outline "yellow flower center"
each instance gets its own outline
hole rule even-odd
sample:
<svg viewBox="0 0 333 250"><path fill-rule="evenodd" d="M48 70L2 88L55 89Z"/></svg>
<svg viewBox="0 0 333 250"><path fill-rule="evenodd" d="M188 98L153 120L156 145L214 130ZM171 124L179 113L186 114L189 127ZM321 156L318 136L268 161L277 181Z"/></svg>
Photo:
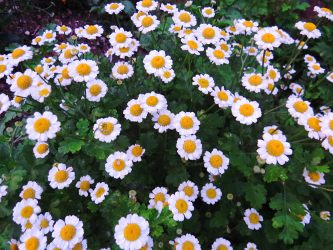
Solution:
<svg viewBox="0 0 333 250"><path fill-rule="evenodd" d="M114 159L113 166L114 170L118 171L122 171L125 167L125 161L121 159L116 159L115 161Z"/></svg>
<svg viewBox="0 0 333 250"><path fill-rule="evenodd" d="M183 190L186 195L190 197L194 194L194 192L193 188L189 186L185 186Z"/></svg>
<svg viewBox="0 0 333 250"><path fill-rule="evenodd" d="M188 45L190 49L195 50L199 49L198 48L198 46L197 42L193 41L194 40L189 40L188 42L187 40L187 45Z"/></svg>
<svg viewBox="0 0 333 250"><path fill-rule="evenodd" d="M7 66L3 64L1 64L0 67L0 73L3 73L7 68Z"/></svg>
<svg viewBox="0 0 333 250"><path fill-rule="evenodd" d="M60 29L62 32L66 32L68 30L67 26L63 25L60 27Z"/></svg>
<svg viewBox="0 0 333 250"><path fill-rule="evenodd" d="M39 118L34 122L34 130L39 133L43 133L48 131L51 125L50 121L46 118L43 117Z"/></svg>
<svg viewBox="0 0 333 250"><path fill-rule="evenodd" d="M130 223L125 227L124 232L124 238L128 241L134 241L138 240L141 235L141 229L138 224L134 223Z"/></svg>
<svg viewBox="0 0 333 250"><path fill-rule="evenodd" d="M277 74L275 70L271 70L270 69L269 74L270 79L275 79L277 76Z"/></svg>
<svg viewBox="0 0 333 250"><path fill-rule="evenodd" d="M321 9L321 10L330 14L332 14L332 11L329 9L324 7L322 8Z"/></svg>
<svg viewBox="0 0 333 250"><path fill-rule="evenodd" d="M25 206L24 208L22 208L21 212L21 216L26 219L30 218L34 211L33 207L29 205Z"/></svg>
<svg viewBox="0 0 333 250"><path fill-rule="evenodd" d="M187 23L191 21L191 17L189 13L185 12L182 12L179 16L179 20L182 22Z"/></svg>
<svg viewBox="0 0 333 250"><path fill-rule="evenodd" d="M146 104L149 106L153 107L157 105L158 103L158 98L155 96L149 96L146 100Z"/></svg>
<svg viewBox="0 0 333 250"><path fill-rule="evenodd" d="M71 49L68 49L64 51L64 58L69 59L73 57L75 55L73 54Z"/></svg>
<svg viewBox="0 0 333 250"><path fill-rule="evenodd" d="M229 97L228 98L228 94L224 91L219 91L217 94L217 96L220 100L225 101L227 101Z"/></svg>
<svg viewBox="0 0 333 250"><path fill-rule="evenodd" d="M158 124L162 126L166 126L170 124L171 123L171 119L170 116L163 114L159 116L158 119Z"/></svg>
<svg viewBox="0 0 333 250"><path fill-rule="evenodd" d="M137 145L133 147L131 151L134 156L137 157L141 156L143 152L143 148L141 146Z"/></svg>
<svg viewBox="0 0 333 250"><path fill-rule="evenodd" d="M263 34L261 38L263 42L268 43L274 43L275 41L275 36L273 34L269 33L264 33L266 34Z"/></svg>
<svg viewBox="0 0 333 250"><path fill-rule="evenodd" d="M195 248L193 243L189 241L187 241L183 243L182 246L182 250L194 250Z"/></svg>
<svg viewBox="0 0 333 250"><path fill-rule="evenodd" d="M269 91L272 91L274 88L274 84L273 83L269 83L267 88L268 88Z"/></svg>
<svg viewBox="0 0 333 250"><path fill-rule="evenodd" d="M254 109L252 105L250 104L242 104L239 109L240 114L244 116L248 117L252 115L253 115L254 111Z"/></svg>
<svg viewBox="0 0 333 250"><path fill-rule="evenodd" d="M32 82L32 78L30 76L26 75L22 75L18 77L17 81L17 85L20 89L25 90L29 88L31 86Z"/></svg>
<svg viewBox="0 0 333 250"><path fill-rule="evenodd" d="M119 6L119 4L115 3L111 3L110 6L111 11L112 10L116 10Z"/></svg>
<svg viewBox="0 0 333 250"><path fill-rule="evenodd" d="M223 59L225 56L224 52L221 50L217 50L219 49L213 51L213 55L218 59Z"/></svg>
<svg viewBox="0 0 333 250"><path fill-rule="evenodd" d="M253 213L252 212L249 216L249 220L251 224L258 224L260 219L258 215L259 214Z"/></svg>
<svg viewBox="0 0 333 250"><path fill-rule="evenodd" d="M183 214L188 210L188 206L187 202L183 199L178 199L175 204L175 206L179 213Z"/></svg>
<svg viewBox="0 0 333 250"><path fill-rule="evenodd" d="M39 91L39 95L42 97L44 97L48 96L50 92L49 91L47 88L45 88Z"/></svg>
<svg viewBox="0 0 333 250"><path fill-rule="evenodd" d="M16 59L22 56L26 53L25 50L21 49L22 48L19 48L15 49L12 53L12 55L11 53L13 59Z"/></svg>
<svg viewBox="0 0 333 250"><path fill-rule="evenodd" d="M184 140L183 146L183 150L187 153L193 153L196 149L196 145L194 141L190 140L186 140L185 142Z"/></svg>
<svg viewBox="0 0 333 250"><path fill-rule="evenodd" d="M76 70L79 75L84 76L89 75L91 72L91 68L89 64L85 63L82 63L76 66Z"/></svg>
<svg viewBox="0 0 333 250"><path fill-rule="evenodd" d="M26 188L24 191L22 197L23 195L23 199L34 199L35 197L35 190L32 188Z"/></svg>
<svg viewBox="0 0 333 250"><path fill-rule="evenodd" d="M37 250L39 247L39 239L36 237L33 236L31 237L25 241L25 249L28 250Z"/></svg>
<svg viewBox="0 0 333 250"><path fill-rule="evenodd" d="M68 178L68 172L64 170L60 170L58 171L57 171L54 177L56 182L61 183L65 182Z"/></svg>
<svg viewBox="0 0 333 250"><path fill-rule="evenodd" d="M141 22L142 26L146 27L150 27L154 22L153 18L149 16L144 16L146 17L142 18Z"/></svg>
<svg viewBox="0 0 333 250"><path fill-rule="evenodd" d="M19 96L16 96L15 95L14 100L16 103L21 103L23 100L23 98Z"/></svg>
<svg viewBox="0 0 333 250"><path fill-rule="evenodd" d="M207 88L209 85L209 81L205 78L200 78L198 81L199 86L202 88Z"/></svg>
<svg viewBox="0 0 333 250"><path fill-rule="evenodd" d="M96 192L95 194L97 198L100 198L103 194L104 196L105 190L103 187L100 187Z"/></svg>
<svg viewBox="0 0 333 250"><path fill-rule="evenodd" d="M180 124L183 129L188 129L192 128L194 123L192 118L188 116L185 116L180 119Z"/></svg>
<svg viewBox="0 0 333 250"><path fill-rule="evenodd" d="M309 172L308 175L310 179L314 182L318 182L320 179L320 174L317 172Z"/></svg>
<svg viewBox="0 0 333 250"><path fill-rule="evenodd" d="M50 32L49 32L45 34L45 36L48 40L49 39L53 38L53 34Z"/></svg>
<svg viewBox="0 0 333 250"><path fill-rule="evenodd" d="M75 237L76 233L76 229L73 225L67 224L69 225L66 225L61 229L60 234L61 239L65 241L69 241L73 239Z"/></svg>
<svg viewBox="0 0 333 250"><path fill-rule="evenodd" d="M155 193L154 200L156 202L160 202L158 201L163 202L165 201L165 197L164 193L160 192L156 194Z"/></svg>
<svg viewBox="0 0 333 250"><path fill-rule="evenodd" d="M110 122L104 122L100 124L99 127L100 132L104 135L109 135L113 132L114 128L114 124Z"/></svg>
<svg viewBox="0 0 333 250"><path fill-rule="evenodd" d="M312 117L308 119L307 122L307 123L311 129L312 129L316 132L319 132L321 130L320 121L319 119L315 117Z"/></svg>
<svg viewBox="0 0 333 250"><path fill-rule="evenodd" d="M328 136L327 140L328 138L328 142L332 147L333 145L333 137L332 136Z"/></svg>
<svg viewBox="0 0 333 250"><path fill-rule="evenodd" d="M228 250L227 246L223 245L219 245L217 248L217 250Z"/></svg>
<svg viewBox="0 0 333 250"><path fill-rule="evenodd" d="M244 20L243 25L248 28L252 28L254 25L252 21L245 21Z"/></svg>
<svg viewBox="0 0 333 250"><path fill-rule="evenodd" d="M18 250L19 249L17 244L15 243L10 243L10 250Z"/></svg>
<svg viewBox="0 0 333 250"><path fill-rule="evenodd" d="M209 15L213 14L213 10L211 9L206 9L205 12L208 16Z"/></svg>
<svg viewBox="0 0 333 250"><path fill-rule="evenodd" d="M34 71L38 74L42 74L44 70L43 66L39 65L37 65L34 69Z"/></svg>
<svg viewBox="0 0 333 250"><path fill-rule="evenodd" d="M116 34L115 39L117 43L124 43L125 42L127 38L125 34L121 33L117 33L119 34Z"/></svg>
<svg viewBox="0 0 333 250"><path fill-rule="evenodd" d="M140 105L141 104L135 104L130 107L130 111L131 115L135 116L139 116L141 115L143 110Z"/></svg>
<svg viewBox="0 0 333 250"><path fill-rule="evenodd" d="M151 59L151 64L153 67L158 69L161 68L165 65L165 61L164 57L160 56L156 56Z"/></svg>
<svg viewBox="0 0 333 250"><path fill-rule="evenodd" d="M317 70L317 71L321 69L321 68L318 64L314 64L313 66L312 64L312 68L315 70Z"/></svg>
<svg viewBox="0 0 333 250"><path fill-rule="evenodd" d="M223 162L223 158L219 155L214 155L210 157L210 160L209 160L212 167L217 168L221 167Z"/></svg>
<svg viewBox="0 0 333 250"><path fill-rule="evenodd" d="M278 140L273 139L268 142L267 141L266 149L268 153L269 154L273 156L277 157L281 156L284 152L284 146L282 142Z"/></svg>
<svg viewBox="0 0 333 250"><path fill-rule="evenodd" d="M122 47L118 49L120 50L119 51L122 53L126 53L131 49L128 47Z"/></svg>
<svg viewBox="0 0 333 250"><path fill-rule="evenodd" d="M307 111L308 109L308 105L303 101L298 101L294 103L293 106L296 111L300 113L303 113Z"/></svg>
<svg viewBox="0 0 333 250"><path fill-rule="evenodd" d="M85 181L81 181L80 185L80 189L83 191L88 191L90 188L90 182L87 180L83 180Z"/></svg>
<svg viewBox="0 0 333 250"><path fill-rule="evenodd" d="M90 86L89 91L92 96L97 96L101 93L102 89L100 85L98 84L94 84Z"/></svg>
<svg viewBox="0 0 333 250"><path fill-rule="evenodd" d="M215 31L212 27L209 27L205 28L202 32L202 34L205 39L211 39L215 37Z"/></svg>
<svg viewBox="0 0 333 250"><path fill-rule="evenodd" d="M215 189L213 188L211 188L207 190L206 193L207 197L211 199L217 198L216 197L217 194Z"/></svg>
<svg viewBox="0 0 333 250"><path fill-rule="evenodd" d="M148 7L152 6L152 0L143 0L142 3L143 8L144 7Z"/></svg>
<svg viewBox="0 0 333 250"><path fill-rule="evenodd" d="M314 31L317 27L316 26L316 25L310 22L306 22L308 23L305 23L303 27L310 32Z"/></svg>
<svg viewBox="0 0 333 250"><path fill-rule="evenodd" d="M61 50L62 50L66 48L67 46L67 44L63 43L62 43L57 47Z"/></svg>
<svg viewBox="0 0 333 250"><path fill-rule="evenodd" d="M250 76L248 80L250 84L250 85L254 86L258 86L262 84L262 80L263 80L261 76L256 74L251 76Z"/></svg>
<svg viewBox="0 0 333 250"><path fill-rule="evenodd" d="M89 25L86 29L86 32L90 35L96 34L98 32L98 28L97 27L93 25Z"/></svg>
<svg viewBox="0 0 333 250"><path fill-rule="evenodd" d="M82 250L83 248L82 244L83 243L79 242L77 244L76 243L72 249L73 250Z"/></svg>
<svg viewBox="0 0 333 250"><path fill-rule="evenodd" d="M44 219L41 220L40 225L41 228L47 228L49 225L49 221L48 220L44 218Z"/></svg>
<svg viewBox="0 0 333 250"><path fill-rule="evenodd" d="M230 51L229 50L229 46L227 44L223 43L221 45L220 43L220 48L226 52Z"/></svg>
<svg viewBox="0 0 333 250"><path fill-rule="evenodd" d="M166 78L170 78L172 74L171 73L170 71L165 71L163 74L164 77Z"/></svg>

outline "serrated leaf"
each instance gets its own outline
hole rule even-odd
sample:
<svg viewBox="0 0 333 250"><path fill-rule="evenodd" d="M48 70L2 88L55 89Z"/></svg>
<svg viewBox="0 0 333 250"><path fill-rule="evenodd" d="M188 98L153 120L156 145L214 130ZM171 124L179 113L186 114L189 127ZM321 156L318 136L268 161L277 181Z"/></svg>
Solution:
<svg viewBox="0 0 333 250"><path fill-rule="evenodd" d="M252 207L259 209L260 209L265 202L266 202L266 198L267 192L264 186L264 185L259 184L255 185L251 184L247 184L245 187L245 199L250 203Z"/></svg>
<svg viewBox="0 0 333 250"><path fill-rule="evenodd" d="M83 140L71 138L68 138L58 144L60 145L58 151L63 154L71 153L75 153L80 151L82 147L85 143Z"/></svg>

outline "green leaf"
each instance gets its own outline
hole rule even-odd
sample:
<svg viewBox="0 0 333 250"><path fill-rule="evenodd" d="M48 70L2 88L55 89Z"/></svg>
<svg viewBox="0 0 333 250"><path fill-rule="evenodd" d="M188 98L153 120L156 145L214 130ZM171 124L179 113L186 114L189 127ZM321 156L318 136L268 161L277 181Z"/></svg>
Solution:
<svg viewBox="0 0 333 250"><path fill-rule="evenodd" d="M86 119L82 119L82 118L77 122L76 126L78 130L79 135L86 135L89 130L89 121Z"/></svg>
<svg viewBox="0 0 333 250"><path fill-rule="evenodd" d="M245 190L245 199L250 203L252 207L259 209L260 209L265 202L266 202L266 198L267 192L264 186L265 185L258 184L256 185L252 184L248 184L244 186Z"/></svg>
<svg viewBox="0 0 333 250"><path fill-rule="evenodd" d="M71 153L75 153L80 151L82 147L85 143L83 140L71 138L66 138L64 141L60 142L59 152L63 154Z"/></svg>
<svg viewBox="0 0 333 250"><path fill-rule="evenodd" d="M288 177L286 173L287 171L283 167L277 166L268 166L265 171L264 180L265 182L269 183L281 180L284 181L285 181L289 178Z"/></svg>

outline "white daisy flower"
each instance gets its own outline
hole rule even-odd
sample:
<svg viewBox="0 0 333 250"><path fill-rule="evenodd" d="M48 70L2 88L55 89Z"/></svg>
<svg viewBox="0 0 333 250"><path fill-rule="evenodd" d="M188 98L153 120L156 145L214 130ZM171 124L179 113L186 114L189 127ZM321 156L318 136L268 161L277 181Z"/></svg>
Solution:
<svg viewBox="0 0 333 250"><path fill-rule="evenodd" d="M88 240L84 239L82 240L74 245L74 247L70 250L87 250L87 241Z"/></svg>
<svg viewBox="0 0 333 250"><path fill-rule="evenodd" d="M269 79L275 82L278 82L279 81L281 77L280 73L277 69L270 65L271 66L268 66L265 76Z"/></svg>
<svg viewBox="0 0 333 250"><path fill-rule="evenodd" d="M132 171L133 162L130 160L127 154L122 152L117 151L108 156L105 166L106 173L107 171L111 177L118 179L122 179L128 174Z"/></svg>
<svg viewBox="0 0 333 250"><path fill-rule="evenodd" d="M229 54L225 52L225 51L219 48L214 48L216 49L211 48L207 48L206 53L207 56L212 63L216 65L229 64L229 60L227 59L229 58Z"/></svg>
<svg viewBox="0 0 333 250"><path fill-rule="evenodd" d="M311 73L316 75L321 74L325 72L325 69L321 67L319 63L317 62L315 63L309 63L308 65L308 69L309 69Z"/></svg>
<svg viewBox="0 0 333 250"><path fill-rule="evenodd" d="M321 120L319 116L317 115L313 115L307 114L305 115L300 117L298 121L299 124L304 126L305 130L308 131L308 137L311 138L318 140L319 140L325 137L325 136L321 131Z"/></svg>
<svg viewBox="0 0 333 250"><path fill-rule="evenodd" d="M115 230L114 237L118 246L122 249L126 250L139 249L145 245L148 241L149 234L150 230L148 221L142 217L135 214L129 214L125 217L120 218L117 225L115 226Z"/></svg>
<svg viewBox="0 0 333 250"><path fill-rule="evenodd" d="M233 104L231 109L232 113L232 114L236 119L238 121L243 124L249 125L253 123L256 123L258 119L262 116L261 109L259 108L259 104L255 101L248 101L248 100L244 98L234 103Z"/></svg>
<svg viewBox="0 0 333 250"><path fill-rule="evenodd" d="M245 222L250 230L259 230L261 227L262 226L260 222L264 221L263 220L263 217L258 213L256 209L252 208L245 210L244 216L243 218Z"/></svg>
<svg viewBox="0 0 333 250"><path fill-rule="evenodd" d="M155 15L142 15L144 16L140 16L136 26L137 26L138 30L144 34L145 34L156 29L159 26L160 22Z"/></svg>
<svg viewBox="0 0 333 250"><path fill-rule="evenodd" d="M127 107L126 108L123 112L125 119L135 122L141 123L147 116L148 112L144 109L143 109L141 100L137 100L133 99L127 103Z"/></svg>
<svg viewBox="0 0 333 250"><path fill-rule="evenodd" d="M69 44L67 43L63 43L65 42L59 44L55 44L53 50L58 53L61 53L64 49L68 48Z"/></svg>
<svg viewBox="0 0 333 250"><path fill-rule="evenodd" d="M108 89L107 85L101 80L97 79L93 79L93 80L88 81L86 85L86 98L90 101L95 102L99 102L106 94L108 90Z"/></svg>
<svg viewBox="0 0 333 250"><path fill-rule="evenodd" d="M238 19L234 20L234 25L241 35L242 34L250 35L251 34L258 31L258 22L253 21L249 20L241 19Z"/></svg>
<svg viewBox="0 0 333 250"><path fill-rule="evenodd" d="M190 234L185 234L187 235L182 235L181 237L177 238L177 243L175 246L175 250L183 250L187 249L196 250L201 250L201 248L199 240L197 238Z"/></svg>
<svg viewBox="0 0 333 250"><path fill-rule="evenodd" d="M44 45L45 42L42 36L36 36L36 37L32 39L31 44L32 45L40 45L38 46Z"/></svg>
<svg viewBox="0 0 333 250"><path fill-rule="evenodd" d="M259 155L261 159L265 160L267 164L278 164L283 165L287 162L289 161L288 155L292 155L292 149L290 148L290 144L286 141L286 137L285 136L273 135L267 133L263 135L263 140L258 140L258 144L257 142L258 147L257 152Z"/></svg>
<svg viewBox="0 0 333 250"><path fill-rule="evenodd" d="M104 31L103 27L99 25L95 24L96 25L85 25L82 31L81 36L87 39L92 40L96 39L97 37L101 37Z"/></svg>
<svg viewBox="0 0 333 250"><path fill-rule="evenodd" d="M91 51L91 47L87 44L85 43L81 43L76 46L79 52L79 56L80 55L87 53Z"/></svg>
<svg viewBox="0 0 333 250"><path fill-rule="evenodd" d="M99 72L98 66L97 65L95 61L91 60L78 60L71 62L68 66L68 72L69 76L73 78L75 82L87 82L96 78Z"/></svg>
<svg viewBox="0 0 333 250"><path fill-rule="evenodd" d="M73 215L69 216L65 216L65 220L60 219L56 222L54 226L54 230L52 233L52 237L54 238L56 246L60 248L67 249L74 247L75 245L83 239L84 232L83 227L83 223L79 219L79 218Z"/></svg>
<svg viewBox="0 0 333 250"><path fill-rule="evenodd" d="M149 113L155 113L161 110L163 110L167 108L167 101L165 97L163 95L156 93L153 90L153 92L142 94L139 97L139 99L144 110L145 110Z"/></svg>
<svg viewBox="0 0 333 250"><path fill-rule="evenodd" d="M275 48L279 47L281 44L280 34L278 33L277 28L278 27L267 27L261 29L254 35L254 39L258 47L263 50L272 50Z"/></svg>
<svg viewBox="0 0 333 250"><path fill-rule="evenodd" d="M50 186L54 189L63 189L69 186L75 178L75 172L74 172L72 167L67 167L65 164L61 163L55 163L52 168L49 170L48 179Z"/></svg>
<svg viewBox="0 0 333 250"><path fill-rule="evenodd" d="M315 6L314 9L315 13L316 11L318 15L318 17L324 17L331 21L333 21L333 15L332 10L329 9L324 7Z"/></svg>
<svg viewBox="0 0 333 250"><path fill-rule="evenodd" d="M46 42L50 43L54 41L55 41L56 37L56 33L54 31L50 30L46 30L42 35L43 40Z"/></svg>
<svg viewBox="0 0 333 250"><path fill-rule="evenodd" d="M214 204L220 200L222 196L222 191L211 183L206 183L202 188L200 193L203 201L208 204Z"/></svg>
<svg viewBox="0 0 333 250"><path fill-rule="evenodd" d="M233 247L231 246L231 242L223 238L217 238L212 245L212 249L210 250L233 250Z"/></svg>
<svg viewBox="0 0 333 250"><path fill-rule="evenodd" d="M37 83L37 73L29 69L26 69L24 73L18 72L17 72L13 75L12 76L7 78L7 83L12 86L10 86L10 89L14 94L22 97L26 97L30 95L33 89L33 88Z"/></svg>
<svg viewBox="0 0 333 250"><path fill-rule="evenodd" d="M9 108L11 104L11 103L8 96L5 94L1 93L0 96L0 114L1 114L7 111Z"/></svg>
<svg viewBox="0 0 333 250"><path fill-rule="evenodd" d="M325 138L321 144L323 148L327 150L332 154L333 154L333 136L329 136Z"/></svg>
<svg viewBox="0 0 333 250"><path fill-rule="evenodd" d="M220 30L218 27L210 25L211 24L202 24L196 29L195 34L199 41L203 44L215 44L219 41L221 37Z"/></svg>
<svg viewBox="0 0 333 250"><path fill-rule="evenodd" d="M305 215L297 215L299 218L302 225L305 226L305 225L310 223L311 217L311 216L308 209L307 205L303 204L304 209L305 207L304 213L305 211Z"/></svg>
<svg viewBox="0 0 333 250"><path fill-rule="evenodd" d="M250 56L254 56L258 55L258 51L259 51L256 47L252 46L249 46L244 48L245 52L246 53Z"/></svg>
<svg viewBox="0 0 333 250"><path fill-rule="evenodd" d="M233 96L231 92L223 87L215 87L210 94L214 97L214 102L221 108L225 109L233 105Z"/></svg>
<svg viewBox="0 0 333 250"><path fill-rule="evenodd" d="M78 59L78 55L79 53L78 49L77 49L73 46L66 46L68 47L63 50L62 50L59 56L59 61L65 64L69 63L77 59Z"/></svg>
<svg viewBox="0 0 333 250"><path fill-rule="evenodd" d="M94 125L93 129L94 133L94 138L100 140L100 141L109 143L117 138L121 131L121 124L119 124L117 119L112 117L108 117L106 118L102 118L98 119Z"/></svg>
<svg viewBox="0 0 333 250"><path fill-rule="evenodd" d="M188 200L194 202L197 198L199 193L198 188L198 187L194 182L190 181L185 181L181 183L178 188L178 191L183 191L188 198Z"/></svg>
<svg viewBox="0 0 333 250"><path fill-rule="evenodd" d="M76 183L75 187L79 189L79 195L87 197L92 191L91 185L95 182L94 181L89 175L87 175L80 177L80 180Z"/></svg>
<svg viewBox="0 0 333 250"><path fill-rule="evenodd" d="M243 86L248 90L251 92L259 93L261 90L265 89L267 85L267 81L265 77L260 74L254 73L245 73L243 77L242 78L242 86Z"/></svg>
<svg viewBox="0 0 333 250"><path fill-rule="evenodd" d="M320 218L326 221L330 220L331 213L328 211L321 211L320 214Z"/></svg>
<svg viewBox="0 0 333 250"><path fill-rule="evenodd" d="M204 7L201 11L202 15L207 18L213 18L215 15L215 10L213 8L209 7Z"/></svg>
<svg viewBox="0 0 333 250"><path fill-rule="evenodd" d="M154 128L158 130L159 133L163 133L170 129L174 129L174 119L175 115L168 110L164 109L165 110L161 110L153 114L152 121L156 123L154 123Z"/></svg>
<svg viewBox="0 0 333 250"><path fill-rule="evenodd" d="M46 234L53 231L53 227L54 221L52 218L51 214L48 212L44 213L46 214L41 214L38 216L36 224L37 224L39 230L41 230L43 234Z"/></svg>
<svg viewBox="0 0 333 250"><path fill-rule="evenodd" d="M164 83L168 83L172 81L175 77L175 73L173 69L168 69L164 70L160 75L158 75Z"/></svg>
<svg viewBox="0 0 333 250"><path fill-rule="evenodd" d="M163 74L164 70L171 69L173 63L171 57L166 55L164 50L158 51L154 50L149 52L149 54L145 56L143 60L144 66L148 74L153 74L158 75Z"/></svg>
<svg viewBox="0 0 333 250"><path fill-rule="evenodd" d="M178 11L178 9L176 5L168 3L167 4L161 3L161 5L160 10L161 10L169 14L172 14Z"/></svg>
<svg viewBox="0 0 333 250"><path fill-rule="evenodd" d="M17 249L22 250L34 249L35 250L42 250L46 249L47 239L46 235L45 237L42 231L35 229L30 229L32 230L28 230L20 237L20 241L21 243L19 244Z"/></svg>
<svg viewBox="0 0 333 250"><path fill-rule="evenodd" d="M251 242L248 242L246 246L247 247L243 249L246 250L258 250L257 246L255 246L257 245Z"/></svg>
<svg viewBox="0 0 333 250"><path fill-rule="evenodd" d="M295 25L296 28L301 31L300 34L303 35L307 36L307 38L319 38L321 35L320 31L318 30L316 25L314 23L310 22L306 22L298 21Z"/></svg>
<svg viewBox="0 0 333 250"><path fill-rule="evenodd" d="M107 184L103 182L98 182L93 190L90 191L91 198L94 203L97 204L98 204L104 201L106 196L109 194L109 188Z"/></svg>
<svg viewBox="0 0 333 250"><path fill-rule="evenodd" d="M127 151L127 155L132 162L139 162L143 159L141 158L145 152L145 149L141 146L138 144L134 144L129 147Z"/></svg>
<svg viewBox="0 0 333 250"><path fill-rule="evenodd" d="M176 148L177 146L177 151L178 155L186 160L196 160L200 158L202 153L202 147L201 140L196 137L195 135L189 135L187 136L181 136L177 141Z"/></svg>
<svg viewBox="0 0 333 250"><path fill-rule="evenodd" d="M130 45L132 36L132 33L124 30L123 28L119 28L117 27L111 34L109 37L109 41L112 46L115 47L125 47Z"/></svg>
<svg viewBox="0 0 333 250"><path fill-rule="evenodd" d="M194 112L184 112L182 111L176 115L175 116L173 121L173 125L177 132L181 135L190 135L194 134L199 130L200 122L196 116Z"/></svg>
<svg viewBox="0 0 333 250"><path fill-rule="evenodd" d="M288 109L288 111L293 118L298 118L304 115L311 115L314 113L313 110L310 105L311 105L310 102L306 101L305 101L301 98L294 95L290 95L292 96L289 96L287 102L286 101L286 106Z"/></svg>
<svg viewBox="0 0 333 250"><path fill-rule="evenodd" d="M21 62L27 60L32 59L33 55L33 53L32 48L25 45L20 47L19 47L13 50L9 55L8 59L10 59L10 62L15 66L19 64Z"/></svg>
<svg viewBox="0 0 333 250"><path fill-rule="evenodd" d="M107 4L104 9L105 9L106 12L112 15L113 14L117 15L126 7L121 3L112 2L112 3Z"/></svg>
<svg viewBox="0 0 333 250"><path fill-rule="evenodd" d="M43 188L35 182L33 181L29 181L27 184L22 187L22 190L19 196L23 199L25 200L30 199L41 199L41 195L43 191Z"/></svg>
<svg viewBox="0 0 333 250"><path fill-rule="evenodd" d="M13 66L10 60L2 60L4 61L0 61L0 79L11 74L13 70Z"/></svg>
<svg viewBox="0 0 333 250"><path fill-rule="evenodd" d="M149 195L149 203L148 208L154 208L158 210L160 212L166 204L170 196L169 196L167 188L163 187L155 187Z"/></svg>
<svg viewBox="0 0 333 250"><path fill-rule="evenodd" d="M266 88L264 90L266 94L270 94L275 95L277 94L279 90L278 89L275 85L276 84L272 81L268 81L267 84Z"/></svg>
<svg viewBox="0 0 333 250"><path fill-rule="evenodd" d="M176 221L182 221L185 219L190 219L192 215L192 211L194 210L194 207L192 203L188 198L184 192L175 192L177 193L171 195L168 200L169 208L170 210L173 214L173 219Z"/></svg>
<svg viewBox="0 0 333 250"><path fill-rule="evenodd" d="M17 108L19 108L24 101L26 99L20 96L14 96L12 100L11 101L11 105L12 105Z"/></svg>
<svg viewBox="0 0 333 250"><path fill-rule="evenodd" d="M38 201L35 199L25 199L17 203L13 209L13 221L18 224L22 225L29 221L30 223L34 223L37 219L37 215L42 211L38 205Z"/></svg>
<svg viewBox="0 0 333 250"><path fill-rule="evenodd" d="M314 188L315 188L320 185L325 184L324 173L322 173L317 171L311 172L313 171L308 171L305 167L303 171L303 176L306 182L310 184L315 184L313 185L309 185Z"/></svg>
<svg viewBox="0 0 333 250"><path fill-rule="evenodd" d="M65 25L59 25L56 27L56 31L60 34L69 35L72 31L73 30L69 27Z"/></svg>
<svg viewBox="0 0 333 250"><path fill-rule="evenodd" d="M141 0L143 1L138 1L136 4L136 8L139 12L140 11L147 13L150 11L152 11L156 9L158 5L158 2L151 0Z"/></svg>
<svg viewBox="0 0 333 250"><path fill-rule="evenodd" d="M197 23L196 17L189 12L184 10L182 10L178 12L175 12L172 18L175 24L181 26L185 28L193 26L195 26Z"/></svg>
<svg viewBox="0 0 333 250"><path fill-rule="evenodd" d="M48 111L46 111L42 114L38 112L34 112L34 117L30 118L27 119L27 123L25 127L26 131L28 135L29 139L34 140L42 141L46 141L49 139L53 139L56 135L56 133L60 131L60 123L57 119L57 116Z"/></svg>
<svg viewBox="0 0 333 250"><path fill-rule="evenodd" d="M63 65L57 69L57 76L55 78L55 82L57 85L66 86L70 85L72 82L72 78L69 74L68 65Z"/></svg>
<svg viewBox="0 0 333 250"><path fill-rule="evenodd" d="M279 126L273 125L269 126L264 127L263 132L263 134L267 133L271 135L274 135L283 136L283 132L277 127Z"/></svg>
<svg viewBox="0 0 333 250"><path fill-rule="evenodd" d="M43 103L47 97L49 97L52 91L51 88L51 86L43 83L41 83L41 84L34 88L31 93L31 97L35 100L41 103Z"/></svg>
<svg viewBox="0 0 333 250"><path fill-rule="evenodd" d="M224 155L223 152L216 149L213 149L212 152L210 152L206 151L203 158L204 162L204 166L207 170L208 173L215 175L223 174L228 168L229 162L229 158Z"/></svg>
<svg viewBox="0 0 333 250"><path fill-rule="evenodd" d="M199 75L195 75L192 79L192 85L197 86L198 86L198 88L202 93L207 94L212 91L214 86L215 86L215 83L213 78L207 74L197 74Z"/></svg>
<svg viewBox="0 0 333 250"><path fill-rule="evenodd" d="M200 52L204 50L204 48L202 44L197 39L194 35L188 35L190 36L185 36L185 37L181 39L182 44L181 49L187 51L192 54L199 55L200 55Z"/></svg>

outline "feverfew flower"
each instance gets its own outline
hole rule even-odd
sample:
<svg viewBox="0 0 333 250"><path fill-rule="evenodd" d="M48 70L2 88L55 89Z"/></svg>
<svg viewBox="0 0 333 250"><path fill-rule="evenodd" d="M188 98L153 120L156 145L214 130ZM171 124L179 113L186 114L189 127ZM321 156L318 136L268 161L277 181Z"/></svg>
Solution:
<svg viewBox="0 0 333 250"><path fill-rule="evenodd" d="M300 21L295 24L295 27L301 31L300 34L303 35L307 36L309 38L319 38L321 35L320 31L318 30L316 25L314 23L310 22L304 22Z"/></svg>
<svg viewBox="0 0 333 250"><path fill-rule="evenodd" d="M253 208L249 209L246 209L244 214L244 218L243 218L249 229L254 230L259 230L261 227L262 226L260 222L264 221L263 220L263 217Z"/></svg>

